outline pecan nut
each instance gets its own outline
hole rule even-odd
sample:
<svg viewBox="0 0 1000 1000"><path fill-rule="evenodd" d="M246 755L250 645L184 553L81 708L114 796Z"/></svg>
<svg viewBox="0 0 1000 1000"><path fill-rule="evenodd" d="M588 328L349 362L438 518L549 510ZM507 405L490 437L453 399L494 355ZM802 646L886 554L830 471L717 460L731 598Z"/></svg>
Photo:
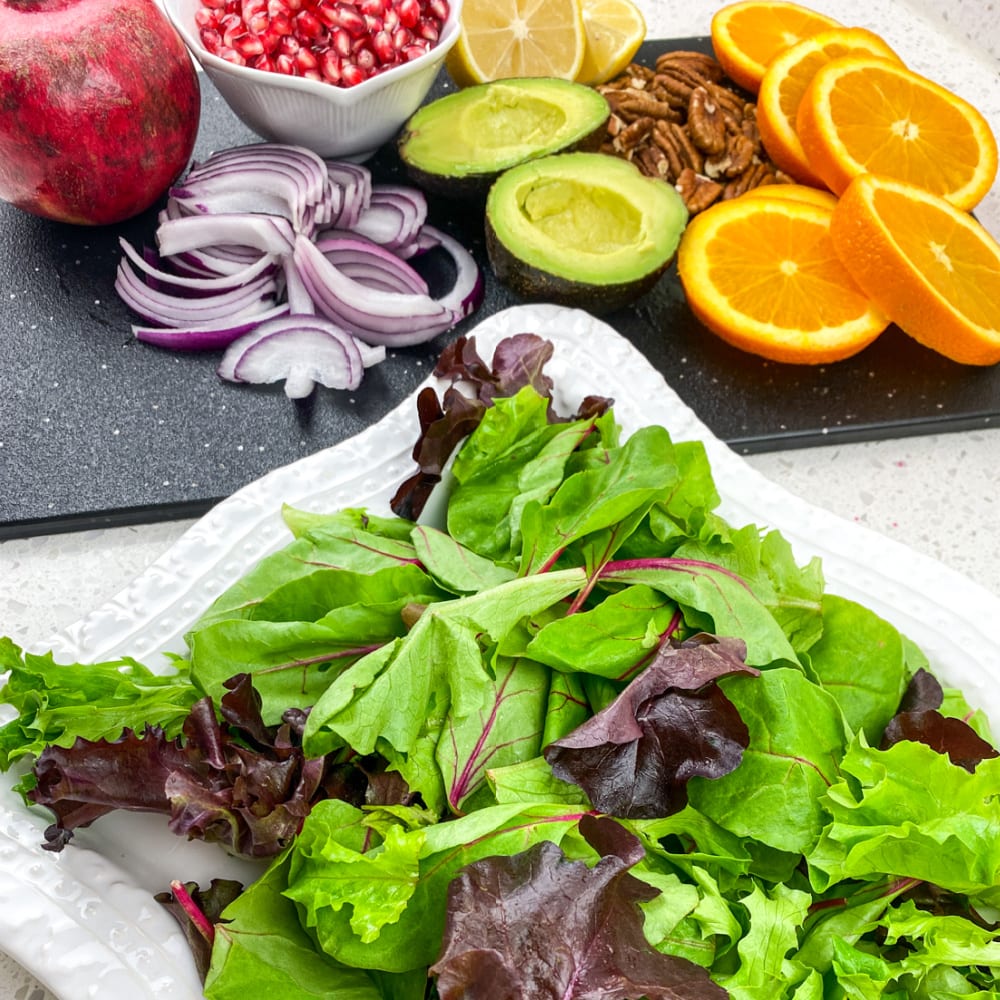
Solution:
<svg viewBox="0 0 1000 1000"><path fill-rule="evenodd" d="M677 178L675 186L691 216L707 208L719 198L723 192L723 186L716 182L696 172L690 168L685 168Z"/></svg>
<svg viewBox="0 0 1000 1000"><path fill-rule="evenodd" d="M691 93L688 108L688 131L695 146L705 154L714 155L724 152L727 144L727 136L725 118L719 106L713 101L706 88L698 86Z"/></svg>

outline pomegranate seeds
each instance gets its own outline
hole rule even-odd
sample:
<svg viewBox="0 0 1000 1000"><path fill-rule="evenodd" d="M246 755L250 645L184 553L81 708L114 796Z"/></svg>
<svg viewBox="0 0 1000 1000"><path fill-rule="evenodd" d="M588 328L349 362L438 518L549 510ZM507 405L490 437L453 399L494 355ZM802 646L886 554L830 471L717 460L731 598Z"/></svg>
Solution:
<svg viewBox="0 0 1000 1000"><path fill-rule="evenodd" d="M436 45L450 9L447 0L262 0L203 0L194 17L204 46L211 53L230 62L266 71L324 81L337 86L351 87L394 66L419 57Z"/></svg>

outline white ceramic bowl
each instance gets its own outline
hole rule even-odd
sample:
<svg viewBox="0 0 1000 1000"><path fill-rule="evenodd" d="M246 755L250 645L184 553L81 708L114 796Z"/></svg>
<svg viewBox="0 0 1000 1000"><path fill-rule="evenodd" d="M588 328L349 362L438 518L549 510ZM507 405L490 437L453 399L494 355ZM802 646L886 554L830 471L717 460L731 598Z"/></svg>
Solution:
<svg viewBox="0 0 1000 1000"><path fill-rule="evenodd" d="M306 146L325 158L361 161L371 156L379 147L392 138L423 101L434 82L447 54L458 38L462 0L450 0L450 12L437 45L422 56L348 88L235 65L209 53L201 43L194 17L201 0L161 0L162 6L194 56L233 111L249 128L266 140Z"/></svg>

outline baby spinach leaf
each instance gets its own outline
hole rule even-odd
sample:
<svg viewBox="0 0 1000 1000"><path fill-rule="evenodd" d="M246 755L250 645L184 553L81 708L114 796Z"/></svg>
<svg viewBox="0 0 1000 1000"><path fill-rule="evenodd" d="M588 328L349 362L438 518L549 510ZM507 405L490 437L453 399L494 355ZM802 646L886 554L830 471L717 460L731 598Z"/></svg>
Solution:
<svg viewBox="0 0 1000 1000"><path fill-rule="evenodd" d="M346 509L321 518L292 513L287 507L284 514L295 525L297 517L303 520L311 529L260 561L214 601L192 626L193 631L222 620L250 617L255 606L280 586L321 569L347 568L359 573L373 572L385 568L415 564L416 558L409 536L409 524L402 539L398 530L390 529L388 519L372 518L364 510Z"/></svg>
<svg viewBox="0 0 1000 1000"><path fill-rule="evenodd" d="M891 624L857 603L835 595L826 595L823 599L823 636L809 649L808 662L824 688L834 696L841 708L848 724L854 731L863 731L870 742L878 742L886 725L895 714L909 678L901 635Z"/></svg>
<svg viewBox="0 0 1000 1000"><path fill-rule="evenodd" d="M617 585L642 584L659 591L680 605L690 628L739 639L747 645L747 664L763 666L782 660L797 662L795 653L778 623L746 583L734 572L709 561L676 556L658 559L620 560L607 564L601 572L601 581Z"/></svg>
<svg viewBox="0 0 1000 1000"><path fill-rule="evenodd" d="M570 616L557 618L542 627L527 645L527 654L559 671L591 673L613 679L626 679L650 660L662 642L680 624L676 605L660 592L644 585L635 585L611 594L590 610L579 611Z"/></svg>
<svg viewBox="0 0 1000 1000"><path fill-rule="evenodd" d="M720 682L750 731L749 744L738 769L714 780L694 779L688 789L692 804L715 821L740 836L750 837L780 850L800 853L815 843L829 818L821 802L828 789L840 780L839 764L849 737L840 709L831 695L805 677L801 671L786 666L763 670L758 678L733 677Z"/></svg>
<svg viewBox="0 0 1000 1000"><path fill-rule="evenodd" d="M323 621L326 625L336 620L336 612L341 609L362 609L370 605L380 606L396 602L401 598L428 603L452 596L439 589L422 567L408 562L401 566L394 565L372 571L355 571L348 568L321 568L277 586L250 609L247 618L253 621Z"/></svg>
<svg viewBox="0 0 1000 1000"><path fill-rule="evenodd" d="M449 887L448 916L441 955L431 968L442 1000L502 1000L513 997L540 997L670 1000L724 998L726 993L711 982L706 971L691 962L658 952L645 942L640 905L657 891L628 872L643 853L637 840L611 819L582 818L580 831L591 840L601 856L595 867L568 859L556 844L543 841L520 854L477 861L463 869Z"/></svg>
<svg viewBox="0 0 1000 1000"><path fill-rule="evenodd" d="M577 421L570 424L549 424L546 401L527 388L514 397L497 401L484 417L476 432L460 450L452 467L455 484L448 501L447 525L449 533L465 545L484 556L504 565L515 565L521 548L522 512L526 503L546 501L562 482L567 460L592 429L592 421Z"/></svg>
<svg viewBox="0 0 1000 1000"><path fill-rule="evenodd" d="M400 615L403 602L392 610L389 623L381 615L380 630L366 637L362 646L354 635L345 637L335 629L321 623L301 622L219 621L195 631L189 637L192 676L203 691L215 695L228 678L252 665L252 676L263 698L265 719L272 724L278 721L288 706L309 707L322 695L335 675L376 646L391 640L404 629ZM369 624L375 616L368 612Z"/></svg>
<svg viewBox="0 0 1000 1000"><path fill-rule="evenodd" d="M556 777L545 759L540 756L511 765L488 769L487 776L495 801L499 804L521 803L526 804L547 804L560 803L588 808L590 805L584 792L578 785L564 781Z"/></svg>
<svg viewBox="0 0 1000 1000"><path fill-rule="evenodd" d="M335 676L360 657L406 633L406 612L411 606L422 607L446 597L417 565L390 566L367 574L342 570L320 569L279 586L239 618L218 620L192 630L188 636L192 675L203 691L216 696L227 678L250 668L255 684L263 699L265 719L275 723L287 706L310 707Z"/></svg>
<svg viewBox="0 0 1000 1000"><path fill-rule="evenodd" d="M485 590L513 579L516 575L514 571L480 555L458 542L447 533L428 526L422 525L413 529L412 538L417 556L430 575L442 586L454 594L470 594Z"/></svg>
<svg viewBox="0 0 1000 1000"><path fill-rule="evenodd" d="M737 768L748 739L747 730L735 708L714 682L733 673L758 674L743 661L744 648L740 640L703 639L661 647L653 661L613 702L567 736L545 747L544 755L557 777L580 784L597 810L623 818L655 818L681 810L687 802L687 783L696 776L716 778Z"/></svg>
<svg viewBox="0 0 1000 1000"><path fill-rule="evenodd" d="M525 505L521 521L522 545L520 571L522 575L546 570L570 544L587 536L602 533L596 544L607 560L647 512L651 505L664 495L676 478L676 468L673 463L673 446L668 433L658 426L638 429L620 448L608 450L604 459L565 479L547 504L535 501Z"/></svg>

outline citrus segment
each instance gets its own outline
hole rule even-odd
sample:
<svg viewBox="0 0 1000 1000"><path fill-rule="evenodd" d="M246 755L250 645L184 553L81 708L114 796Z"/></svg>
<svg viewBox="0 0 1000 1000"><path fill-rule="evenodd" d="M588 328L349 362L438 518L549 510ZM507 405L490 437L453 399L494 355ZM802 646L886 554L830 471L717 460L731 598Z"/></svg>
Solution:
<svg viewBox="0 0 1000 1000"><path fill-rule="evenodd" d="M840 25L837 20L794 3L775 0L740 0L719 9L711 20L711 38L716 57L729 77L746 90L756 93L768 63L779 53L807 37Z"/></svg>
<svg viewBox="0 0 1000 1000"><path fill-rule="evenodd" d="M910 183L939 195L961 209L972 209L988 191L997 173L998 145L985 118L963 98L900 65L875 57L847 56L830 61L816 72L799 105L795 126L808 162L829 188L839 195L859 173L869 172Z"/></svg>
<svg viewBox="0 0 1000 1000"><path fill-rule="evenodd" d="M733 346L775 361L806 364L828 363L851 356L870 344L888 324L888 319L871 304L849 275L834 250L830 235L831 209L794 200L741 197L714 205L690 220L679 247L676 267L689 305L697 318L710 330Z"/></svg>
<svg viewBox="0 0 1000 1000"><path fill-rule="evenodd" d="M908 184L864 173L852 181L840 199L831 222L833 245L854 279L903 331L928 347L962 364L985 365L1000 363L1000 246L978 221L941 198Z"/></svg>
<svg viewBox="0 0 1000 1000"><path fill-rule="evenodd" d="M781 199L805 202L832 210L837 203L837 198L827 190L801 184L783 183L764 184L749 190L739 197L748 198Z"/></svg>
<svg viewBox="0 0 1000 1000"><path fill-rule="evenodd" d="M446 57L446 67L457 85L464 86L506 78L546 76L574 80L581 69L586 43L580 0L464 0L461 16L461 28L458 40Z"/></svg>
<svg viewBox="0 0 1000 1000"><path fill-rule="evenodd" d="M762 142L772 160L784 171L799 181L819 187L825 186L823 181L811 168L796 131L796 116L801 100L817 70L834 59L850 55L866 55L888 59L902 65L902 61L880 36L864 28L839 28L821 32L799 42L775 56L764 71L757 97L758 123Z"/></svg>
<svg viewBox="0 0 1000 1000"><path fill-rule="evenodd" d="M584 60L576 78L578 82L590 85L597 85L615 77L629 65L646 36L646 25L642 14L631 0L582 0L581 7L585 36Z"/></svg>

